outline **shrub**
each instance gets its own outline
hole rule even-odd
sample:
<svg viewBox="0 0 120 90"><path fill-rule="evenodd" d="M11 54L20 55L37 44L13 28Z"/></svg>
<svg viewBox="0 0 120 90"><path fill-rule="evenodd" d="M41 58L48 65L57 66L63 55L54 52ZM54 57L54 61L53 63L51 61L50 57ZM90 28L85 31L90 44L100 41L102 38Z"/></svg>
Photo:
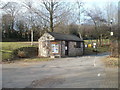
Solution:
<svg viewBox="0 0 120 90"><path fill-rule="evenodd" d="M120 67L119 63L118 59L119 60L118 58L108 57L106 58L103 59L103 60L106 66L110 67L114 67L119 66Z"/></svg>
<svg viewBox="0 0 120 90"><path fill-rule="evenodd" d="M18 52L17 56L21 58L22 58L26 57L26 53L23 51L18 51Z"/></svg>
<svg viewBox="0 0 120 90"><path fill-rule="evenodd" d="M34 57L38 55L38 48L36 47L20 47L22 48L15 49L13 52L14 59L15 58L27 58Z"/></svg>
<svg viewBox="0 0 120 90"><path fill-rule="evenodd" d="M118 47L119 49L118 44L118 43L115 39L114 41L112 41L110 50L112 58L113 57L118 57L119 56Z"/></svg>

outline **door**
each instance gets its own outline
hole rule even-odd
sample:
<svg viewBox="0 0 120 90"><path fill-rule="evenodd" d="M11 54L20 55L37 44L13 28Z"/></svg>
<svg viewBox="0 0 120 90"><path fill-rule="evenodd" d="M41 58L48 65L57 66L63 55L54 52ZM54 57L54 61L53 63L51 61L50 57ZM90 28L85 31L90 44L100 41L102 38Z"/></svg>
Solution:
<svg viewBox="0 0 120 90"><path fill-rule="evenodd" d="M68 55L69 49L69 42L67 41L65 41L65 55Z"/></svg>

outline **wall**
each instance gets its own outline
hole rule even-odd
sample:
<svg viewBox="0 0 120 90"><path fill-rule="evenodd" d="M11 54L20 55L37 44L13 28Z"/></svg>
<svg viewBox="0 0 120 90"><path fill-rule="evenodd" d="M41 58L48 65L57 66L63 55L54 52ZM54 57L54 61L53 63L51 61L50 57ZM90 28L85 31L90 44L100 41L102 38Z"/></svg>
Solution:
<svg viewBox="0 0 120 90"><path fill-rule="evenodd" d="M39 49L38 56L47 57L52 56L50 55L54 56L55 55L51 53L51 41L54 41L54 36L53 38L50 34L46 33L39 39ZM76 42L69 41L69 48L68 53L69 55L67 56L79 56L83 54L83 46L80 48L75 48ZM60 41L59 46L60 53L58 54L56 54L56 55L64 57L65 55L65 41Z"/></svg>
<svg viewBox="0 0 120 90"><path fill-rule="evenodd" d="M60 47L61 51L61 56L64 57L65 57L65 41L61 41L61 49Z"/></svg>
<svg viewBox="0 0 120 90"><path fill-rule="evenodd" d="M54 36L53 38L50 34L46 33L39 39L39 49L38 56L41 57L49 57L50 55L51 48L51 44L50 41L55 39L54 38Z"/></svg>
<svg viewBox="0 0 120 90"><path fill-rule="evenodd" d="M79 56L83 55L83 46L82 44L81 48L75 48L76 42L69 42L69 56Z"/></svg>
<svg viewBox="0 0 120 90"><path fill-rule="evenodd" d="M39 49L38 56L41 57L49 57L50 55L49 50L50 52L50 46L49 48L50 42L39 41Z"/></svg>
<svg viewBox="0 0 120 90"><path fill-rule="evenodd" d="M83 55L83 46L82 44L81 48L77 48L73 47L76 45L76 42L69 41L69 48L68 53L69 51L68 55L69 54L68 56L79 56ZM61 52L62 50L61 55L63 57L65 57L65 41L61 41L61 49L62 47Z"/></svg>

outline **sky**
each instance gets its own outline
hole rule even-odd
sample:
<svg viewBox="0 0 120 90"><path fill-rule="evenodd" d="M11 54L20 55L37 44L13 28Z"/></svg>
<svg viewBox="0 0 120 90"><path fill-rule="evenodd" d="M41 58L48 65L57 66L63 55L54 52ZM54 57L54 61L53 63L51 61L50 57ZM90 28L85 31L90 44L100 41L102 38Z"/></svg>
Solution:
<svg viewBox="0 0 120 90"><path fill-rule="evenodd" d="M81 1L85 2L85 6L88 7L88 8L93 6L96 5L101 7L108 2L110 2L118 4L118 3L120 0L79 0L77 1ZM8 2L13 1L11 2L16 2L20 3L26 1L24 0L0 0L1 1L6 3L7 2ZM74 2L78 0L64 0L62 1L69 2ZM57 0L60 1L62 0ZM35 0L36 1L38 0ZM40 1L41 0L39 0L39 1ZM33 0L33 1L34 1L34 0Z"/></svg>
<svg viewBox="0 0 120 90"><path fill-rule="evenodd" d="M79 1L82 1L87 3L88 4L98 4L108 2L113 2L117 3L119 1L120 1L120 0L78 0ZM9 2L11 1L14 2L12 1L17 2L22 2L26 0L0 0L0 1L5 2ZM78 1L76 0L65 0L63 1L69 2L73 2ZM56 1L60 1L62 0L58 0ZM36 1L38 0L35 0ZM39 0L39 1L40 1L41 0ZM34 0L33 0L33 1L34 1Z"/></svg>
<svg viewBox="0 0 120 90"><path fill-rule="evenodd" d="M116 3L114 4L118 5L118 3L120 0L77 0L80 1L84 2L84 6L86 9L89 8L87 9L97 6L104 9L106 4L109 2ZM26 0L0 0L1 3L1 1L5 3L10 2L16 2L21 3L25 1ZM59 1L72 2L78 1L76 0L57 0ZM32 0L35 1L41 1L39 0ZM1 15L1 11L0 13Z"/></svg>
<svg viewBox="0 0 120 90"><path fill-rule="evenodd" d="M96 5L97 6L101 8L104 9L106 4L109 2L116 3L114 4L118 5L118 3L120 0L78 0L79 1L80 1L84 2L84 6L87 10L88 7L88 9L93 7L93 9ZM25 1L26 0L0 0L1 3L1 1L5 3L10 2L16 2L21 3ZM57 0L60 1L69 2L73 2L77 1L77 0ZM32 0L35 1L41 1L39 0ZM0 16L1 18L1 14L2 14L0 11Z"/></svg>
<svg viewBox="0 0 120 90"><path fill-rule="evenodd" d="M77 1L81 1L85 3L84 5L86 8L90 8L96 6L102 7L103 9L103 5L104 7L106 3L109 2L116 3L114 4L118 5L118 3L120 0L79 0ZM10 2L11 1L12 2L16 2L20 3L26 1L24 0L0 0L1 1L7 3L5 2ZM68 2L74 2L78 0L64 0L63 1ZM57 0L57 1L61 1L63 0ZM37 0L35 0L36 2ZM41 1L39 0L37 1ZM34 1L34 0L33 0L33 1Z"/></svg>

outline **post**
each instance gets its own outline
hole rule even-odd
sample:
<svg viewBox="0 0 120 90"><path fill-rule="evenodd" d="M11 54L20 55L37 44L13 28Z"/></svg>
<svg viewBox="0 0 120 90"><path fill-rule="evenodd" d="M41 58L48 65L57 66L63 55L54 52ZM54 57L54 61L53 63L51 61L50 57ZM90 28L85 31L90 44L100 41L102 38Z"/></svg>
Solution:
<svg viewBox="0 0 120 90"><path fill-rule="evenodd" d="M111 48L112 40L113 32L112 31L112 27L113 19L111 19L110 24L110 43L111 41L110 48L110 52L112 56L112 46Z"/></svg>
<svg viewBox="0 0 120 90"><path fill-rule="evenodd" d="M31 45L33 45L33 30L31 30Z"/></svg>

